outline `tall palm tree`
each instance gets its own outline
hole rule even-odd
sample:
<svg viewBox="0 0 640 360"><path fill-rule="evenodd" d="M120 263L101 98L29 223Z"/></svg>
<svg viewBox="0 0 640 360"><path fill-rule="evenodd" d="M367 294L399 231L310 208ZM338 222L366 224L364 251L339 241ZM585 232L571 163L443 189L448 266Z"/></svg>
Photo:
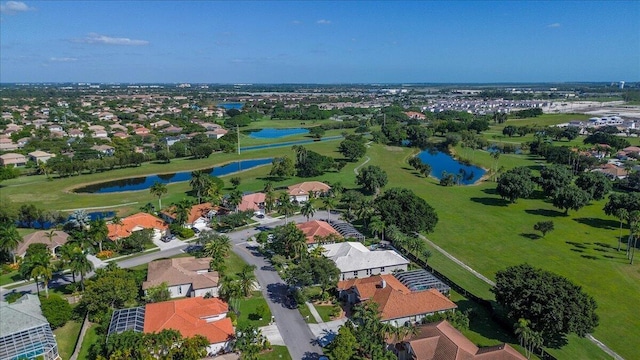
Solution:
<svg viewBox="0 0 640 360"><path fill-rule="evenodd" d="M362 205L357 209L356 214L358 218L359 219L363 221L364 229L368 229L367 223L370 218L374 213L375 210L374 210L372 202L367 200L368 201L363 201Z"/></svg>
<svg viewBox="0 0 640 360"><path fill-rule="evenodd" d="M268 213L272 212L276 203L276 198L275 194L272 189L271 191L266 192L265 199L265 209L267 213Z"/></svg>
<svg viewBox="0 0 640 360"><path fill-rule="evenodd" d="M161 197L167 193L168 191L167 186L163 183L159 182L155 182L150 188L150 193L158 198L159 204L158 210L159 212L162 208L161 201Z"/></svg>
<svg viewBox="0 0 640 360"><path fill-rule="evenodd" d="M621 241L623 225L623 221L628 217L628 211L624 208L619 208L615 210L615 216L619 218L620 222L620 231L619 238L618 247L617 251L620 251L621 245Z"/></svg>
<svg viewBox="0 0 640 360"><path fill-rule="evenodd" d="M241 288L239 280L234 280L230 278L225 276L220 280L219 294L220 298L228 302L235 311L238 311L239 298L243 295L243 291Z"/></svg>
<svg viewBox="0 0 640 360"><path fill-rule="evenodd" d="M315 209L311 200L309 200L302 205L301 210L301 214L307 218L307 221L309 221L310 217L313 217L315 213Z"/></svg>
<svg viewBox="0 0 640 360"><path fill-rule="evenodd" d="M285 217L285 224L288 224L288 217L292 215L293 215L296 206L290 201L290 196L285 192L283 192L279 195L278 200L278 211L284 215Z"/></svg>
<svg viewBox="0 0 640 360"><path fill-rule="evenodd" d="M295 145L291 147L296 153L296 159L297 163L303 163L306 161L307 155L307 149L300 145Z"/></svg>
<svg viewBox="0 0 640 360"><path fill-rule="evenodd" d="M238 206L242 201L242 192L239 190L234 190L228 195L227 200L227 202L231 208L232 206L237 214L238 210Z"/></svg>
<svg viewBox="0 0 640 360"><path fill-rule="evenodd" d="M70 265L70 268L72 272L81 274L80 275L81 288L84 293L84 277L87 273L91 272L94 268L92 263L83 252L77 251L79 252L74 252Z"/></svg>
<svg viewBox="0 0 640 360"><path fill-rule="evenodd" d="M331 197L326 197L324 198L323 199L323 204L325 208L328 212L328 218L330 221L331 215L331 210L336 208L336 202L335 198Z"/></svg>
<svg viewBox="0 0 640 360"><path fill-rule="evenodd" d="M204 193L206 197L212 204L213 205L220 205L222 201L223 197L220 187L215 182L211 181L209 181L205 189L204 188Z"/></svg>
<svg viewBox="0 0 640 360"><path fill-rule="evenodd" d="M274 190L274 186L272 182L271 181L267 181L264 186L263 192L266 193L272 192Z"/></svg>
<svg viewBox="0 0 640 360"><path fill-rule="evenodd" d="M50 244L51 242L52 244L52 240L56 235L56 231L55 229L51 229L48 231L46 231L44 235L48 238Z"/></svg>
<svg viewBox="0 0 640 360"><path fill-rule="evenodd" d="M627 247L632 249L630 255L630 264L633 265L634 260L635 250L637 246L637 240L640 234L640 211L633 211L629 214L630 224L630 234L628 242Z"/></svg>
<svg viewBox="0 0 640 360"><path fill-rule="evenodd" d="M386 225L385 223L379 215L376 215L371 218L369 225L369 228L374 234L376 236L380 234L381 236L381 240L385 241L384 240L384 230L386 229Z"/></svg>
<svg viewBox="0 0 640 360"><path fill-rule="evenodd" d="M245 297L251 296L251 292L254 288L254 285L256 278L254 271L256 268L256 266L247 264L242 269L240 273L238 273L239 281L239 285L241 290Z"/></svg>
<svg viewBox="0 0 640 360"><path fill-rule="evenodd" d="M175 213L175 221L178 225L183 226L188 220L190 209L191 211L192 203L188 199L184 199L174 205L175 207L174 213Z"/></svg>
<svg viewBox="0 0 640 360"><path fill-rule="evenodd" d="M311 257L316 258L320 258L326 250L323 246L319 245L317 245L312 249L310 253L309 253Z"/></svg>
<svg viewBox="0 0 640 360"><path fill-rule="evenodd" d="M63 268L67 265L71 263L75 252L81 252L81 249L71 242L67 242L59 248L58 252L60 260L62 261L62 266ZM76 282L76 272L71 271L74 285Z"/></svg>
<svg viewBox="0 0 640 360"><path fill-rule="evenodd" d="M22 238L19 234L16 228L15 224L7 222L0 224L0 250L11 253L13 259L13 263L16 263L16 251L19 245L22 241Z"/></svg>
<svg viewBox="0 0 640 360"><path fill-rule="evenodd" d="M47 298L49 297L48 288L48 282L52 279L53 275L53 269L50 260L49 254L42 253L40 254L36 254L32 260L33 262L33 267L30 274L32 278L36 279L36 284L41 279L43 283L45 289L45 293Z"/></svg>
<svg viewBox="0 0 640 360"><path fill-rule="evenodd" d="M191 179L189 183L192 188L196 193L198 199L198 203L201 203L201 194L205 191L210 180L209 174L201 170L196 170L191 173Z"/></svg>
<svg viewBox="0 0 640 360"><path fill-rule="evenodd" d="M99 250L101 253L102 249L103 241L107 238L108 234L108 230L106 222L102 217L97 219L90 222L89 235L92 240L99 245Z"/></svg>

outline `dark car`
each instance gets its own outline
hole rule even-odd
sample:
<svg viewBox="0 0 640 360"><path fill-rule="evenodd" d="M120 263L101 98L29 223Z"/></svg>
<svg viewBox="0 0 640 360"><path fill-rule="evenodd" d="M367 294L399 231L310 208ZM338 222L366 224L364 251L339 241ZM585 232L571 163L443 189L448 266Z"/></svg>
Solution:
<svg viewBox="0 0 640 360"><path fill-rule="evenodd" d="M195 234L199 234L200 232L200 230L198 228L194 227L191 228L192 230Z"/></svg>

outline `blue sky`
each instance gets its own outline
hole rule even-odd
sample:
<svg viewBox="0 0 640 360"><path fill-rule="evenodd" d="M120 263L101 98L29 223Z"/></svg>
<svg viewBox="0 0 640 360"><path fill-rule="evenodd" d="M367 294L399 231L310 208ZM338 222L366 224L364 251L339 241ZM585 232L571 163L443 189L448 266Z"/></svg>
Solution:
<svg viewBox="0 0 640 360"><path fill-rule="evenodd" d="M228 83L334 83L509 82L640 81L640 1L550 1L472 1L450 2L420 1L317 1L246 1L148 1L137 2L117 1L0 1L0 82L173 82Z"/></svg>

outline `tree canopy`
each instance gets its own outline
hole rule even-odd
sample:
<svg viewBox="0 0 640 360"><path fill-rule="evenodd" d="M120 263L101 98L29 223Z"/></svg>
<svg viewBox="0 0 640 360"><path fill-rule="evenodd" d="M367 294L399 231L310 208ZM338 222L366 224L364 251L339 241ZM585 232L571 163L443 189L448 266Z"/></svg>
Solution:
<svg viewBox="0 0 640 360"><path fill-rule="evenodd" d="M582 336L593 331L598 324L598 316L595 312L597 305L594 299L589 295L583 292L581 287L561 276L526 264L515 266L496 272L496 284L492 291L495 295L497 302L505 308L508 317L515 323L522 318L530 321L530 327L543 335L545 344L552 346L557 346L562 344L567 340L563 340L567 334L572 333Z"/></svg>
<svg viewBox="0 0 640 360"><path fill-rule="evenodd" d="M496 192L504 199L508 199L511 203L515 203L520 198L527 198L533 193L535 185L532 179L531 169L524 167L517 167L506 172L499 177Z"/></svg>
<svg viewBox="0 0 640 360"><path fill-rule="evenodd" d="M385 191L383 195L377 198L374 203L374 207L380 213L381 217L385 224L397 226L400 231L408 233L419 232L429 232L433 231L438 221L438 217L434 209L423 199L419 197L410 190L402 188L392 188Z"/></svg>
<svg viewBox="0 0 640 360"><path fill-rule="evenodd" d="M375 194L383 187L387 184L388 180L386 172L381 168L372 164L361 169L359 173L356 178L356 183L364 188L363 189L370 193Z"/></svg>
<svg viewBox="0 0 640 360"><path fill-rule="evenodd" d="M339 146L339 151L343 156L351 161L355 161L365 155L366 151L365 140L362 136L358 136L350 135L341 142Z"/></svg>

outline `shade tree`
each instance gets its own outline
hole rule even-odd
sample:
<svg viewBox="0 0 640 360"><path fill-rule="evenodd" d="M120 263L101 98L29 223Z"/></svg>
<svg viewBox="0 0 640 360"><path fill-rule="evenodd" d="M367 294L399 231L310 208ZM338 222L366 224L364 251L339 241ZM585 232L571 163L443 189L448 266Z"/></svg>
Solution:
<svg viewBox="0 0 640 360"><path fill-rule="evenodd" d="M377 166L373 165L368 165L360 170L356 178L356 184L360 185L364 190L371 194L377 194L379 190L387 184L388 178L386 172L381 168Z"/></svg>
<svg viewBox="0 0 640 360"><path fill-rule="evenodd" d="M574 185L568 185L556 190L554 193L552 200L553 206L563 210L565 215L568 214L568 210L574 210L576 211L587 205L590 200L590 195L585 191L581 189Z"/></svg>
<svg viewBox="0 0 640 360"><path fill-rule="evenodd" d="M429 232L433 231L438 221L438 217L434 209L423 199L408 189L400 188L392 188L387 190L379 197L374 202L374 207L380 215L381 219L387 226L394 225L402 231L406 233L423 232Z"/></svg>
<svg viewBox="0 0 640 360"><path fill-rule="evenodd" d="M508 200L512 203L514 203L520 198L528 198L534 191L535 184L532 178L531 169L524 167L516 167L516 168L509 170L501 175L498 179L498 184L496 190L501 197Z"/></svg>
<svg viewBox="0 0 640 360"><path fill-rule="evenodd" d="M592 172L584 172L580 174L577 178L575 182L576 185L583 190L588 192L592 200L602 200L612 189L612 183L607 176L600 172L590 171Z"/></svg>

